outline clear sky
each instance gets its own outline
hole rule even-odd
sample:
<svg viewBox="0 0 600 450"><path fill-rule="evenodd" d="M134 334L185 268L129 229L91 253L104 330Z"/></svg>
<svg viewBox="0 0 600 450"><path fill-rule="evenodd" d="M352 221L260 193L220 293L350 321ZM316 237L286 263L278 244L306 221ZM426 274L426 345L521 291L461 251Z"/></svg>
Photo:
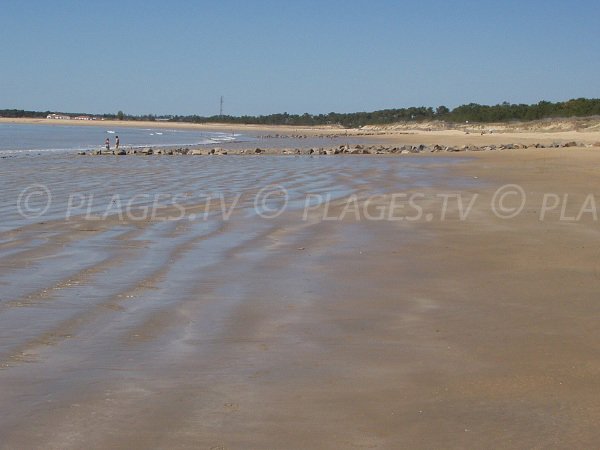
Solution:
<svg viewBox="0 0 600 450"><path fill-rule="evenodd" d="M410 106L454 106L471 102L494 104L504 101L519 103L565 100L578 97L600 98L600 1L596 0L404 0L350 0L338 1L288 0L132 1L0 0L0 108L100 113L161 114L218 114L220 95L225 96L225 114L242 114L351 112Z"/></svg>

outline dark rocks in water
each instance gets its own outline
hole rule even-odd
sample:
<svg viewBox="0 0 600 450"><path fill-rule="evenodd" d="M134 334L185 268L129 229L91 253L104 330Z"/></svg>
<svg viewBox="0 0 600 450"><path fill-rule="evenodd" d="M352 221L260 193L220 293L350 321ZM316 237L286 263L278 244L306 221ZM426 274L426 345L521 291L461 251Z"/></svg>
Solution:
<svg viewBox="0 0 600 450"><path fill-rule="evenodd" d="M515 143L498 145L490 144L480 146L471 144L456 146L445 146L437 144L421 144L396 146L380 144L369 145L359 144L351 146L347 144L341 145L332 145L327 147L299 148L275 148L267 150L261 148L236 150L229 150L219 147L210 149L206 148L196 148L192 150L188 148L160 148L155 150L150 147L134 149L132 148L108 151L102 149L83 151L79 151L78 155L124 155L128 154L159 155L215 155L224 156L230 154L276 154L288 155L292 154L301 155L341 155L345 154L362 155L375 154L379 155L388 154L402 154L430 152L459 152L490 151L508 149L547 148L542 144L529 144ZM570 142L555 142L549 147L573 147L577 146L600 147L600 141L593 144L585 144L572 141Z"/></svg>

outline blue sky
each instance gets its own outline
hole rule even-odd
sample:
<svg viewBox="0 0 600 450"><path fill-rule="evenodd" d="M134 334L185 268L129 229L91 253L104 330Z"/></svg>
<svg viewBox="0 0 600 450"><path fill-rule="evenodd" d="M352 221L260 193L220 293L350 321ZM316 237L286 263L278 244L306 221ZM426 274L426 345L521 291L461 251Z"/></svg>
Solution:
<svg viewBox="0 0 600 450"><path fill-rule="evenodd" d="M198 1L42 1L2 0L0 7L0 108L106 113L122 110L132 114L218 114L220 95L225 97L225 113L235 115L245 114L350 112L412 106L454 106L471 102L494 104L502 101L531 103L543 100L556 101L579 97L600 98L600 3L596 0L504 0L311 1L224 0Z"/></svg>

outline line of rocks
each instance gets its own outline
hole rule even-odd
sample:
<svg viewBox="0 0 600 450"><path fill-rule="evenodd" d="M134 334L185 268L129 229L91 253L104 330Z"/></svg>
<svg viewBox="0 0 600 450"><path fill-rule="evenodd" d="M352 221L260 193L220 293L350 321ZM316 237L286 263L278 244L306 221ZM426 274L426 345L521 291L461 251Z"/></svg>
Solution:
<svg viewBox="0 0 600 450"><path fill-rule="evenodd" d="M267 135L261 135L256 137L259 139L296 139L319 138L328 138L333 139L341 137L339 134L320 134L312 135L294 134L288 135L276 134L272 135L271 134Z"/></svg>
<svg viewBox="0 0 600 450"><path fill-rule="evenodd" d="M418 145L389 146L385 145L342 145L335 147L270 149L259 148L235 150L228 150L221 148L164 148L154 149L149 147L136 149L122 149L117 152L97 150L90 153L83 151L79 152L80 155L90 154L95 155L190 155L198 156L203 155L213 155L222 156L230 154L247 155L272 154L295 155L327 155L350 154L401 154L441 152L470 152L536 148L598 147L600 147L600 141L593 144L578 143L573 141L565 143L555 143L547 145L538 143L534 144L507 144L482 146L470 145L457 146L429 145L422 144Z"/></svg>

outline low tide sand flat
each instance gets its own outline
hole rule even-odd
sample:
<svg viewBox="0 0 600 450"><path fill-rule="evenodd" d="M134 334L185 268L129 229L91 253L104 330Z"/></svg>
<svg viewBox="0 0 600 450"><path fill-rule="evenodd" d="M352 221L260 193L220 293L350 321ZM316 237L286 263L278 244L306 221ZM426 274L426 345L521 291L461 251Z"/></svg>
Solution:
<svg viewBox="0 0 600 450"><path fill-rule="evenodd" d="M600 331L597 320L600 279L600 225L592 209L600 179L600 149L578 147L505 149L501 152L422 153L401 158L368 157L146 158L90 158L69 154L3 159L0 168L4 187L0 195L0 446L7 448L414 448L594 447L597 443L597 423L600 418ZM600 140L597 131L544 132L476 135L459 130L415 131L366 137L366 145L490 145L511 142L575 142L588 146ZM21 193L33 185L46 186L53 200L42 216L36 216L40 195L25 206ZM405 206L379 220L373 217L396 201ZM327 210L307 199L330 200ZM422 214L406 203L412 194ZM149 215L158 194L160 209Z"/></svg>

